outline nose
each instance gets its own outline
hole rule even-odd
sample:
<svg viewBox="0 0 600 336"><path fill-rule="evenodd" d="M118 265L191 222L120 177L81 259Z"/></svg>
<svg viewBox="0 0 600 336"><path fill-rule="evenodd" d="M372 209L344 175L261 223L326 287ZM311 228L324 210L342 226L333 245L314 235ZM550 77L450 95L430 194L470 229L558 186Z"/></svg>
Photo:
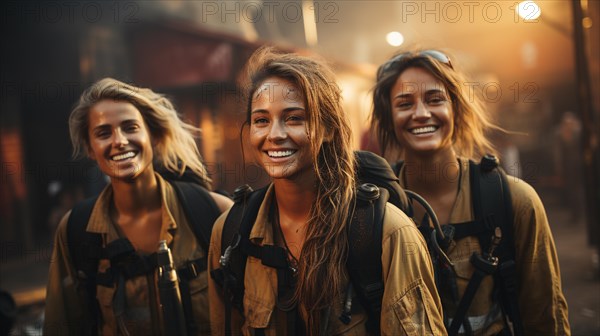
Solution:
<svg viewBox="0 0 600 336"><path fill-rule="evenodd" d="M431 113L428 109L427 107L422 100L418 99L416 104L415 106L415 110L412 116L412 119L427 119L431 117Z"/></svg>
<svg viewBox="0 0 600 336"><path fill-rule="evenodd" d="M285 125L281 122L276 120L271 123L271 125L267 138L267 140L274 142L286 139L288 134Z"/></svg>
<svg viewBox="0 0 600 336"><path fill-rule="evenodd" d="M123 147L128 144L128 140L124 133L121 131L123 130L117 129L114 134L113 141L113 146L119 148Z"/></svg>

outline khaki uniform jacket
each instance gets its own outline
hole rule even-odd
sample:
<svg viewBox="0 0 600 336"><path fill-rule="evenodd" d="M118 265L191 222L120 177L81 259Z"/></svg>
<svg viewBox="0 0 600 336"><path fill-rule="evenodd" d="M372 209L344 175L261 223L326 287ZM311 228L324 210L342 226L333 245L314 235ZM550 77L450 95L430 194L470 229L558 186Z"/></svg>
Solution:
<svg viewBox="0 0 600 336"><path fill-rule="evenodd" d="M556 249L543 205L535 190L525 182L509 175L508 180L515 221L513 225L516 252L517 280L520 288L518 302L526 335L570 335L566 301L561 290L561 281ZM503 329L502 317L499 305L491 300L494 283L492 276L485 276L467 314L473 330L478 335L494 335ZM474 252L481 253L478 237L473 236L460 239L449 247L448 255L455 265L459 297L462 297L470 278L474 272L474 268L469 259ZM461 173L458 194L450 216L450 223L463 223L474 219L470 185L468 160L459 157ZM456 307L448 293L440 293L444 308L452 316ZM405 167L400 170L400 182L404 185Z"/></svg>
<svg viewBox="0 0 600 336"><path fill-rule="evenodd" d="M413 222L397 208L388 203L385 212L382 242L383 246L381 259L372 262L382 262L384 288L381 317L381 331L383 335L445 335L439 298L435 289L432 266L425 243ZM236 309L232 309L233 335L252 335L255 328L266 328L265 335L285 335L285 320L275 307L277 292L277 278L275 269L262 265L261 261L249 256L246 263L245 278L244 312L242 317ZM343 292L339 300L333 304L329 318L329 333L333 335L367 335L365 324L367 316L357 299L353 299L353 311L358 308L358 312L353 314L349 326L339 321L342 310ZM250 234L250 240L257 244L274 245L272 225L267 218L273 192L272 185L267 193L258 213L256 221ZM211 328L214 335L224 335L225 312L222 288L209 278L209 299L211 307ZM219 257L221 253L221 237L227 212L215 222L209 252L209 270L219 268Z"/></svg>
<svg viewBox="0 0 600 336"><path fill-rule="evenodd" d="M50 267L47 289L44 328L44 335L83 335L88 328L91 318L88 312L88 307L84 300L86 290L78 288L79 281L72 263L67 238L67 223L70 212L64 216L58 227ZM116 316L113 306L113 300L116 290L116 284L111 287L97 286L97 297L101 312L100 335L119 335L124 334L119 326L125 326L130 335L163 335L162 316L158 303L157 272L152 274L144 275L125 281L126 295L126 307L122 316ZM197 259L205 255L202 247L198 244L185 216L183 209L178 202L176 192L170 184L156 173L161 194L162 208L162 225L160 239L165 239L171 250L176 268L183 266L188 261ZM112 200L112 189L109 184L101 193L94 207L87 226L87 231L101 234L103 246L119 238L119 232L111 220L109 214L109 207ZM199 334L210 335L207 292L207 272L203 271L197 278L189 282L195 321L199 328ZM108 260L104 259L99 262L99 271L105 271L110 265Z"/></svg>

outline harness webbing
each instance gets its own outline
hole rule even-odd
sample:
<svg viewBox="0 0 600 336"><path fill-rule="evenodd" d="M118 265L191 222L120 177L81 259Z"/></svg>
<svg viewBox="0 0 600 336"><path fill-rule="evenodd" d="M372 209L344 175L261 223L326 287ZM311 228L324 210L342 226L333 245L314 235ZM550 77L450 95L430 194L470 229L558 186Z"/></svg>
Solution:
<svg viewBox="0 0 600 336"><path fill-rule="evenodd" d="M119 288L125 280L151 272L156 269L156 254L142 256L136 253L130 242L126 239L118 239L102 247L102 235L85 231L97 198L93 197L77 204L72 210L67 223L67 238L71 257L74 267L80 274L79 280L84 290L91 321L89 330L85 331L90 335L97 335L100 313L96 296L96 285L111 287L117 282ZM212 229L212 225L221 212L207 190L195 183L169 180L176 192L190 226L198 242L207 254ZM183 307L189 334L196 334L198 327L194 319L188 282L198 276L207 266L207 261L205 257L189 261L182 267L177 270L180 280L180 289ZM110 259L111 267L106 272L98 273L98 264L100 259ZM117 290L115 298L116 309L121 310L124 304L124 292Z"/></svg>
<svg viewBox="0 0 600 336"><path fill-rule="evenodd" d="M286 330L290 335L303 334L303 325L300 321L295 303L290 300L295 287L293 271L289 267L287 251L282 247L270 245L256 245L249 240L250 232L266 193L266 188L253 192L248 188L243 191L235 191L239 195L226 220L223 228L221 268L211 271L211 276L223 287L225 310L225 335L231 334L231 307L236 306L243 314L244 274L247 255L261 260L262 264L276 269L278 282L277 308L286 313ZM373 335L380 334L379 323L383 287L381 257L382 223L389 192L383 188L377 188L373 185L366 184L359 187L357 205L349 226L349 240L351 248L348 258L347 265L351 281L361 302L369 314L368 327ZM345 317L349 323L350 307ZM328 322L329 313L323 312L328 317L323 320ZM257 334L265 331L256 329ZM327 328L327 323L320 328Z"/></svg>

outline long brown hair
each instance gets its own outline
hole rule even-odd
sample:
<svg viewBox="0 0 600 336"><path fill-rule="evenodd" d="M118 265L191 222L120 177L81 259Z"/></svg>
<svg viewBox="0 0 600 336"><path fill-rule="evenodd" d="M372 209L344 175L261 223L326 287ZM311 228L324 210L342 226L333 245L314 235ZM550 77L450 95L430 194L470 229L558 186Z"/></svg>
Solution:
<svg viewBox="0 0 600 336"><path fill-rule="evenodd" d="M469 95L466 84L469 82L464 75L448 64L444 63L422 51L412 51L399 54L391 58L394 64L384 63L378 70L378 79L374 89L373 100L373 111L371 119L371 128L377 131L377 137L384 154L389 149L395 149L402 152L402 148L396 139L390 97L390 93L398 78L407 69L413 67L419 67L429 72L443 84L449 94L452 105L454 122L453 139L453 147L457 155L469 158L476 158L488 153L496 154L496 150L486 136L486 131L492 129L505 131L491 122L485 112L481 99L478 95Z"/></svg>
<svg viewBox="0 0 600 336"><path fill-rule="evenodd" d="M254 53L248 63L246 77L243 83L248 104L246 125L249 125L252 97L263 81L270 77L277 77L290 81L302 92L306 108L314 171L316 176L316 200L310 211L305 242L302 248L295 292L295 298L309 334L318 334L321 321L321 310L332 305L341 293L346 270L347 246L347 226L350 213L353 208L355 191L354 158L351 146L351 130L341 106L341 93L331 69L320 61L294 54L279 53L269 47L263 47Z"/></svg>
<svg viewBox="0 0 600 336"><path fill-rule="evenodd" d="M89 150L89 140L88 136L89 116L90 109L101 100L113 100L129 102L139 110L150 132L152 139L156 141L154 152L154 163L174 173L182 175L187 167L196 174L206 188L210 188L211 181L201 160L200 154L194 139L194 134L198 133L199 129L181 120L172 103L164 96L155 92L150 89L137 87L111 78L105 78L96 82L83 92L71 113L69 120L70 135L73 146L73 157L83 157Z"/></svg>

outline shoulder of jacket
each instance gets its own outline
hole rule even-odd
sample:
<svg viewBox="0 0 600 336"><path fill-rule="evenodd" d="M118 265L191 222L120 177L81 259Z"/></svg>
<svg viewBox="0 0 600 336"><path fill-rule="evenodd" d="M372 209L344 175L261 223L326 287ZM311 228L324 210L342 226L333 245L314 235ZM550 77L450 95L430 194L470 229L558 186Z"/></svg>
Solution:
<svg viewBox="0 0 600 336"><path fill-rule="evenodd" d="M513 206L521 207L525 206L530 207L535 205L538 203L542 204L538 194L532 186L526 182L516 177L510 175L506 175L507 182L512 200Z"/></svg>
<svg viewBox="0 0 600 336"><path fill-rule="evenodd" d="M230 208L224 211L216 220L213 227L213 235L214 235L216 231L219 235L219 238L221 234L227 218L231 210L231 206Z"/></svg>
<svg viewBox="0 0 600 336"><path fill-rule="evenodd" d="M406 237L407 239L412 240L412 237L421 235L412 219L406 215L406 214L391 203L386 203L386 209L383 221L383 230L382 241L385 242L389 237L398 232L402 232L402 237Z"/></svg>

